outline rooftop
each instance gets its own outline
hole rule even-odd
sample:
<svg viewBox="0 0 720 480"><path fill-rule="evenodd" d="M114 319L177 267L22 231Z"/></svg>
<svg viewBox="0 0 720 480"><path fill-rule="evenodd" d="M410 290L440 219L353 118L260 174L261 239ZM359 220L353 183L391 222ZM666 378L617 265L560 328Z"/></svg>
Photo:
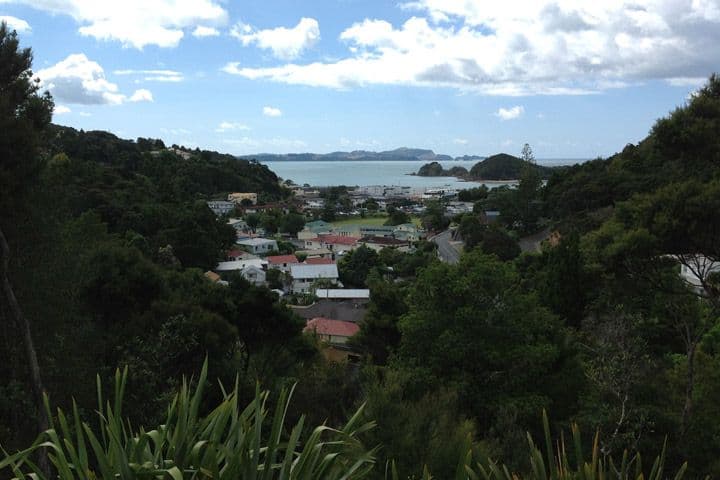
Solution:
<svg viewBox="0 0 720 480"><path fill-rule="evenodd" d="M359 241L362 243L372 243L382 245L392 246L403 245L407 245L408 241L401 240L394 238L390 237L368 236L369 237L364 237Z"/></svg>
<svg viewBox="0 0 720 480"><path fill-rule="evenodd" d="M321 235L317 237L323 242L326 243L344 245L355 245L359 239L356 237L343 236L333 235Z"/></svg>
<svg viewBox="0 0 720 480"><path fill-rule="evenodd" d="M304 330L305 332L312 331L321 335L327 335L343 337L350 337L358 333L360 327L356 324L351 322L330 319L322 317L317 317L308 321Z"/></svg>
<svg viewBox="0 0 720 480"><path fill-rule="evenodd" d="M240 245L255 246L260 245L264 245L270 243L275 243L275 240L273 240L262 238L245 238L247 239L238 240L236 243Z"/></svg>
<svg viewBox="0 0 720 480"><path fill-rule="evenodd" d="M315 294L318 298L337 299L370 299L370 289L317 289Z"/></svg>
<svg viewBox="0 0 720 480"><path fill-rule="evenodd" d="M273 265L284 264L295 264L299 263L299 262L295 255L279 255L275 256L269 256L265 258L269 263Z"/></svg>
<svg viewBox="0 0 720 480"><path fill-rule="evenodd" d="M292 277L296 279L307 278L331 278L333 279L338 278L337 264L317 265L295 264L290 266L291 270L290 273Z"/></svg>
<svg viewBox="0 0 720 480"><path fill-rule="evenodd" d="M249 266L254 266L260 268L268 262L260 259L248 259L246 260L232 261L220 262L215 269L216 272L233 271L241 270Z"/></svg>
<svg viewBox="0 0 720 480"><path fill-rule="evenodd" d="M304 263L308 265L325 265L332 264L336 263L330 258L318 257L314 257L316 258L306 258L306 259Z"/></svg>

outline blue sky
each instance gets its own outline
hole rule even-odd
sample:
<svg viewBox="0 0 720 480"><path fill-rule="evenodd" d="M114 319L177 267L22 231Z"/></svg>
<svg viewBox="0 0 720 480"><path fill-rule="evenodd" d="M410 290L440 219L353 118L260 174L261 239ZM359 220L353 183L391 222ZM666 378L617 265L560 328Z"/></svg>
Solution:
<svg viewBox="0 0 720 480"><path fill-rule="evenodd" d="M34 49L34 71L57 100L55 122L79 128L108 130L126 138L157 137L171 143L235 153L359 150L382 150L405 146L425 148L452 155L518 153L523 143L530 142L538 158L589 158L607 156L645 137L655 120L682 103L720 64L720 0L609 0L605 1L525 0L498 2L459 0L374 1L370 0L301 1L159 0L0 0L0 16L18 30L22 43Z"/></svg>

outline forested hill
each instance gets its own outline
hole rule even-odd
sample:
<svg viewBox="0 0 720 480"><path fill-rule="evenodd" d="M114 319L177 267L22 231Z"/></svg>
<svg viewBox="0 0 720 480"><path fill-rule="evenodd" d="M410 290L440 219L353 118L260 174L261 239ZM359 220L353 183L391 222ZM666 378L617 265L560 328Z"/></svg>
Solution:
<svg viewBox="0 0 720 480"><path fill-rule="evenodd" d="M561 222L583 225L587 228L598 225L608 211L622 201L630 199L633 195L654 192L669 184L692 180L706 182L720 177L720 79L714 75L705 87L692 97L687 103L657 121L646 138L637 145L629 144L621 151L607 159L600 159L557 170L548 182L544 194L548 211L552 217ZM677 211L672 216L686 215L690 212Z"/></svg>
<svg viewBox="0 0 720 480"><path fill-rule="evenodd" d="M232 155L211 151L173 146L167 148L160 139L139 138L135 141L120 138L111 133L103 131L84 131L57 125L50 125L43 136L42 145L49 155L64 154L77 161L85 161L110 167L127 175L135 174L147 177L161 190L157 193L166 195L172 193L176 199L201 198L221 192L239 191L260 192L269 200L278 199L284 194L275 174L266 167L251 160L238 159Z"/></svg>
<svg viewBox="0 0 720 480"><path fill-rule="evenodd" d="M523 169L527 162L517 157L504 153L500 153L486 158L474 164L469 171L465 168L461 166L454 166L449 169L443 169L442 165L436 161L423 165L416 174L420 176L453 176L469 180L516 180L520 178ZM546 179L556 170L563 167L547 167L533 164L528 166L533 170L542 178Z"/></svg>

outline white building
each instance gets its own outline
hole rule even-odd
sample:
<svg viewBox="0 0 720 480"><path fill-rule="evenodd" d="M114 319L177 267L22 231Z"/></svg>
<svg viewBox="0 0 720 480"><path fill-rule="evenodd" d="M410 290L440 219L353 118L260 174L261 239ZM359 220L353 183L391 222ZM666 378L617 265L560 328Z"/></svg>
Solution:
<svg viewBox="0 0 720 480"><path fill-rule="evenodd" d="M256 285L261 286L266 284L266 272L261 268L251 265L242 269L240 273L247 281Z"/></svg>
<svg viewBox="0 0 720 480"><path fill-rule="evenodd" d="M344 300L369 300L370 296L370 289L316 289L315 294L319 299Z"/></svg>
<svg viewBox="0 0 720 480"><path fill-rule="evenodd" d="M257 258L252 259L239 260L220 262L215 269L216 272L221 273L226 273L236 271L241 271L246 268L250 267L254 267L262 269L266 268L267 262L264 260Z"/></svg>
<svg viewBox="0 0 720 480"><path fill-rule="evenodd" d="M260 238L245 238L247 239L238 240L236 243L250 253L255 254L266 254L269 252L278 250L278 246L275 240Z"/></svg>
<svg viewBox="0 0 720 480"><path fill-rule="evenodd" d="M230 213L235 211L236 206L233 202L221 201L208 201L207 204L210 209L214 213L219 216L226 215Z"/></svg>
<svg viewBox="0 0 720 480"><path fill-rule="evenodd" d="M311 291L312 284L319 280L326 280L337 285L339 276L336 264L319 264L315 265L298 264L290 266L290 274L292 278L292 293L307 293Z"/></svg>

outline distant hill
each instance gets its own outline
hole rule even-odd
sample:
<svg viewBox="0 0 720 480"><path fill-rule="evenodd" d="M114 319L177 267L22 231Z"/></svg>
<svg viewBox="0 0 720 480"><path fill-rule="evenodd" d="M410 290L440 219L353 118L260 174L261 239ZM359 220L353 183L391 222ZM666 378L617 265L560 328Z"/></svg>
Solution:
<svg viewBox="0 0 720 480"><path fill-rule="evenodd" d="M501 153L486 158L478 162L468 171L465 167L459 166L454 166L449 169L444 169L442 165L436 161L431 162L424 165L418 170L417 175L430 177L439 176L452 176L470 180L513 180L518 179L525 162L521 159L505 153ZM534 168L537 168L542 178L549 178L554 168L535 165ZM468 159L483 158L466 156L458 158Z"/></svg>
<svg viewBox="0 0 720 480"><path fill-rule="evenodd" d="M260 162L273 161L426 161L430 162L435 161L449 161L458 160L448 155L436 154L433 150L402 147L394 150L377 152L361 150L348 152L338 151L325 154L307 153L271 154L263 153L252 155L245 155L238 157L242 159L254 159Z"/></svg>

